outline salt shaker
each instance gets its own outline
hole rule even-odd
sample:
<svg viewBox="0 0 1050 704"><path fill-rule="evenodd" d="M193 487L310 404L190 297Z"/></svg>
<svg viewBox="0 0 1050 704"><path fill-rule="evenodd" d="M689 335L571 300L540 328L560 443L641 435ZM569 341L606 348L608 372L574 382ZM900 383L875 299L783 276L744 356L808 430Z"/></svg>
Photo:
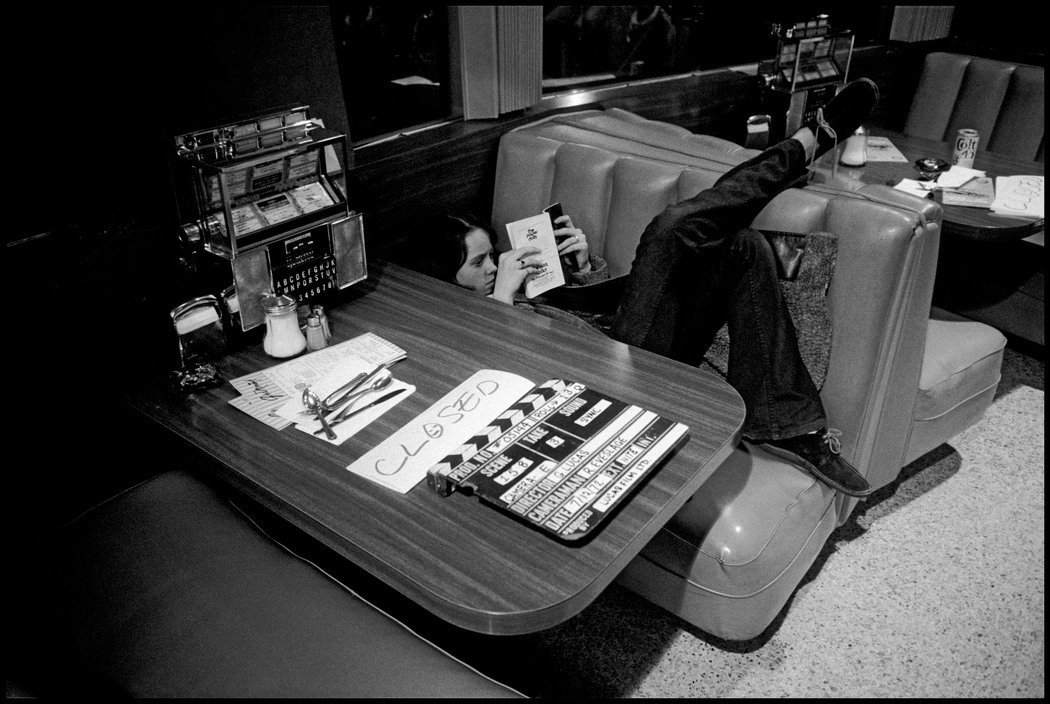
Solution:
<svg viewBox="0 0 1050 704"><path fill-rule="evenodd" d="M265 314L266 333L263 342L264 351L270 356L280 358L290 357L300 353L306 346L306 340L299 327L296 312L296 299L287 296L270 294L261 299Z"/></svg>
<svg viewBox="0 0 1050 704"><path fill-rule="evenodd" d="M320 324L324 334L326 343L331 341L332 334L331 333L328 320L323 308L321 305L313 305L313 314L320 320Z"/></svg>
<svg viewBox="0 0 1050 704"><path fill-rule="evenodd" d="M321 322L320 318L315 315L311 315L307 317L306 340L306 346L308 350L313 351L321 349L327 346L327 342Z"/></svg>

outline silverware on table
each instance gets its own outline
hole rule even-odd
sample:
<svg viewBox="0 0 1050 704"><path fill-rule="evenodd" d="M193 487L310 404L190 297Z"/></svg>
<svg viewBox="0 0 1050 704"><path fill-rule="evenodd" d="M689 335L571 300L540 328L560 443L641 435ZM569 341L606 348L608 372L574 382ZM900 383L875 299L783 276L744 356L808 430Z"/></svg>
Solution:
<svg viewBox="0 0 1050 704"><path fill-rule="evenodd" d="M336 435L324 417L324 409L323 404L317 394L308 387L303 390L302 400L305 406L313 410L322 426L322 430L318 434L323 431L330 440L336 439Z"/></svg>
<svg viewBox="0 0 1050 704"><path fill-rule="evenodd" d="M361 412L384 402L406 391L408 388L402 388L390 392L371 402L359 408L351 410L349 408L342 411L330 421L329 425L333 427ZM319 430L314 432L315 435L320 435L323 431Z"/></svg>
<svg viewBox="0 0 1050 704"><path fill-rule="evenodd" d="M369 372L362 372L356 375L348 382L327 395L319 404L326 415L346 401L364 384L374 376L387 368L391 363L381 363ZM313 415L317 409L307 408L299 413L305 415Z"/></svg>

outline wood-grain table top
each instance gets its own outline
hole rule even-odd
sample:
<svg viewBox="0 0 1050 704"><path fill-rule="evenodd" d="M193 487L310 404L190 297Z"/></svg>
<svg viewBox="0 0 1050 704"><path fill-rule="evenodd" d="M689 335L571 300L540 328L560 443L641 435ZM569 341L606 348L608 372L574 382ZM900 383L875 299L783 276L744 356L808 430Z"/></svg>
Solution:
<svg viewBox="0 0 1050 704"><path fill-rule="evenodd" d="M229 385L188 395L169 390L162 380L140 384L125 393L131 406L213 459L221 478L433 613L458 626L487 634L520 634L548 628L570 618L592 601L706 480L737 444L744 415L743 400L725 381L712 374L512 306L505 305L390 263L370 263L370 279L341 292L338 304L328 309L334 344L370 331L406 350L407 358L392 368L396 378L416 386L417 391L340 446L332 445L291 427L278 432L227 403L238 393ZM538 383L551 378L572 379L690 426L690 440L666 460L592 537L578 545L560 542L471 496L457 493L443 499L421 482L406 494L394 492L348 471L346 466L409 422L481 368L513 372ZM217 365L227 380L277 364L255 343L234 350Z"/></svg>
<svg viewBox="0 0 1050 704"><path fill-rule="evenodd" d="M950 164L953 151L953 142L944 142L917 137L879 128L872 128L870 135L887 137L908 159L907 163L870 161L862 167L849 167L839 164L837 168L838 179L856 179L869 184L895 185L903 178L919 179L914 161L924 157L942 158ZM1044 219L1022 218L993 213L989 209L947 205L942 205L944 232L949 235L992 241L1013 240L1029 236L1044 228ZM988 177L1022 175L1044 175L1044 163L1017 159L1006 155L985 151L978 151L972 168L985 171ZM817 171L826 178L830 175L833 162L845 145L840 145L839 149L830 151L815 163Z"/></svg>

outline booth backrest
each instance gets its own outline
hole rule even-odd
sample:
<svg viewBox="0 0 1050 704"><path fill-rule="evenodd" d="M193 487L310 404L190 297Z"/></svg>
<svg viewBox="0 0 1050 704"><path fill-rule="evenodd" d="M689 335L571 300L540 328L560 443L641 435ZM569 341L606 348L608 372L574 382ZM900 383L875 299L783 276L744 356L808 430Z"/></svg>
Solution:
<svg viewBox="0 0 1050 704"><path fill-rule="evenodd" d="M844 451L875 487L891 482L901 469L921 370L939 239L941 207L883 186L864 186L853 193L814 186L782 192L758 215L755 226L794 232L828 231L838 237L838 258L828 297L834 335L828 372L821 394L832 426L842 429L847 442ZM505 223L535 214L555 200L588 235L594 251L607 257L612 275L628 274L639 239L648 222L669 204L692 196L715 182L719 175L756 152L713 138L694 140L654 123L609 112L596 114L581 113L529 125L504 135L499 149L492 222L506 247ZM625 148L616 128L629 129L640 136Z"/></svg>
<svg viewBox="0 0 1050 704"><path fill-rule="evenodd" d="M951 140L960 128L976 129L979 133L979 150L986 150L1032 161L1044 161L1044 126L1045 104L1044 67L1027 65L945 52L931 52L926 58L904 128L906 134L944 141Z"/></svg>
<svg viewBox="0 0 1050 704"><path fill-rule="evenodd" d="M587 234L592 252L608 260L612 277L628 274L637 242L646 225L668 205L691 196L714 183L721 174L757 153L720 138L698 135L669 124L649 120L620 109L604 111L592 110L544 119L504 135L499 148L492 222L504 250L509 247L505 224L535 214L552 203L561 202L565 213Z"/></svg>

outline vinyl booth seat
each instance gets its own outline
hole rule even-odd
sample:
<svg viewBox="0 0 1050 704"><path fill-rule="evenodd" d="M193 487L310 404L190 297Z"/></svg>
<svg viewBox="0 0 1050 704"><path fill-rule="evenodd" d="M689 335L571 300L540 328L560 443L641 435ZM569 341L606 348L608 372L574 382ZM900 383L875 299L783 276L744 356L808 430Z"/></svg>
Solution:
<svg viewBox="0 0 1050 704"><path fill-rule="evenodd" d="M832 427L842 429L843 454L877 488L893 482L906 462L945 442L979 419L990 402L998 381L1005 338L987 325L959 320L930 320L931 302L940 232L941 206L876 184L847 192L813 184L781 193L755 218L755 228L794 232L827 232L836 236L839 250L826 300L834 334L821 396ZM738 641L758 636L776 618L836 527L846 521L859 500L840 495L797 468L744 441L621 575L618 582L711 634ZM556 200L587 234L593 251L607 258L613 277L629 273L636 245L646 225L669 204L690 197L713 183L723 171L757 153L711 137L702 140L622 111L587 111L527 125L503 136L499 152L492 219L498 233L506 222L532 215ZM640 136L628 149L622 143L634 132Z"/></svg>
<svg viewBox="0 0 1050 704"><path fill-rule="evenodd" d="M418 636L312 566L282 550L210 488L185 471L173 470L158 475L99 505L59 532L52 542L43 601L47 604L46 622L33 625L41 653L36 659L59 671L65 693L83 697L88 689L138 697L499 697L521 695L489 679Z"/></svg>
<svg viewBox="0 0 1050 704"><path fill-rule="evenodd" d="M942 141L952 140L960 128L976 129L979 134L978 148L1030 161L1044 161L1045 81L1044 67L946 52L931 52L926 56L904 128L906 134Z"/></svg>

